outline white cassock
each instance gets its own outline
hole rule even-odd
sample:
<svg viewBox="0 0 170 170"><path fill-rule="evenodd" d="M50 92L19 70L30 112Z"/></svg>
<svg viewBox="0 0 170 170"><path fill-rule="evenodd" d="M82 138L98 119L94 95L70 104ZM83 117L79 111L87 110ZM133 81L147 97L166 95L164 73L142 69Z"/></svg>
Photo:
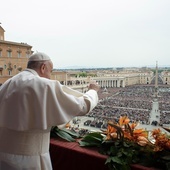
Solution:
<svg viewBox="0 0 170 170"><path fill-rule="evenodd" d="M52 126L60 125L66 123L76 116L80 115L84 115L89 112L97 105L98 101L98 96L96 90L90 90L84 94L74 90L62 85L56 80L50 80L45 78L39 77L35 71L30 69L26 69L26 70L18 74L12 78L6 81L0 88L0 170L50 170L52 169L49 151L50 135L50 131Z"/></svg>

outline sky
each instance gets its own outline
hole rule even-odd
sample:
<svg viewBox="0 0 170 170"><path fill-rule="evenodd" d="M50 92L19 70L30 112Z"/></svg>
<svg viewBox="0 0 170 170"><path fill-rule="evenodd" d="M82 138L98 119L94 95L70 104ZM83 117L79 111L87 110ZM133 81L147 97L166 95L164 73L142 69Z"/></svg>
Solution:
<svg viewBox="0 0 170 170"><path fill-rule="evenodd" d="M1 25L5 30L5 41L22 42L31 45L34 52L43 52L50 56L53 62L55 68L66 68L74 66L83 67L144 67L155 66L157 61L159 66L170 66L170 0L47 0L31 0L27 1L21 0L6 0L1 2L0 15L0 21Z"/></svg>

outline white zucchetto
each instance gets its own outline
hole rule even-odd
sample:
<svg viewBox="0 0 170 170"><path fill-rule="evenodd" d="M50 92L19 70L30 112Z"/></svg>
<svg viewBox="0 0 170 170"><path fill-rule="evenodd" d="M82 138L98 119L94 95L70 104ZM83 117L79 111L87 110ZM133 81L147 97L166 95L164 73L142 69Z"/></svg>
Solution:
<svg viewBox="0 0 170 170"><path fill-rule="evenodd" d="M33 54L29 57L28 61L46 61L51 60L49 56L44 53L40 52L38 52Z"/></svg>

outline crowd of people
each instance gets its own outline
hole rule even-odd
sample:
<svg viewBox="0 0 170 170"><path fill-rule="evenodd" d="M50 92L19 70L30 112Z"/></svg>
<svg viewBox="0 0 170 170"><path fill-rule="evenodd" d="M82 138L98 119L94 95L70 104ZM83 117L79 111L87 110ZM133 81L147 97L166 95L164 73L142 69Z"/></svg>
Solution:
<svg viewBox="0 0 170 170"><path fill-rule="evenodd" d="M96 108L91 112L90 111L89 116L93 116L96 119L105 121L106 120L118 120L120 116L127 115L129 119L133 122L134 121L138 121L143 124L148 124L149 122L150 113L152 109L152 103L155 96L155 86L153 85L133 85L135 86L131 86L123 88L115 88L101 89L99 92L99 97L100 101ZM166 85L161 85L158 89L158 95L157 97L159 105L160 115L160 125L165 124L170 124L170 86Z"/></svg>

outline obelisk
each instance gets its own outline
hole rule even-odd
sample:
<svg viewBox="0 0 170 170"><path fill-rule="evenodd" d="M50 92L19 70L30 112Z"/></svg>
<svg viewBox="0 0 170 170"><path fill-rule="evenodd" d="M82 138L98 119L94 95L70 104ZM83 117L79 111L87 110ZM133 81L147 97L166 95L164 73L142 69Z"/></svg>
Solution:
<svg viewBox="0 0 170 170"><path fill-rule="evenodd" d="M156 65L155 80L155 87L153 99L152 104L152 109L150 113L150 119L149 123L152 125L156 125L155 126L160 124L160 112L159 108L158 95L158 65L156 61Z"/></svg>

